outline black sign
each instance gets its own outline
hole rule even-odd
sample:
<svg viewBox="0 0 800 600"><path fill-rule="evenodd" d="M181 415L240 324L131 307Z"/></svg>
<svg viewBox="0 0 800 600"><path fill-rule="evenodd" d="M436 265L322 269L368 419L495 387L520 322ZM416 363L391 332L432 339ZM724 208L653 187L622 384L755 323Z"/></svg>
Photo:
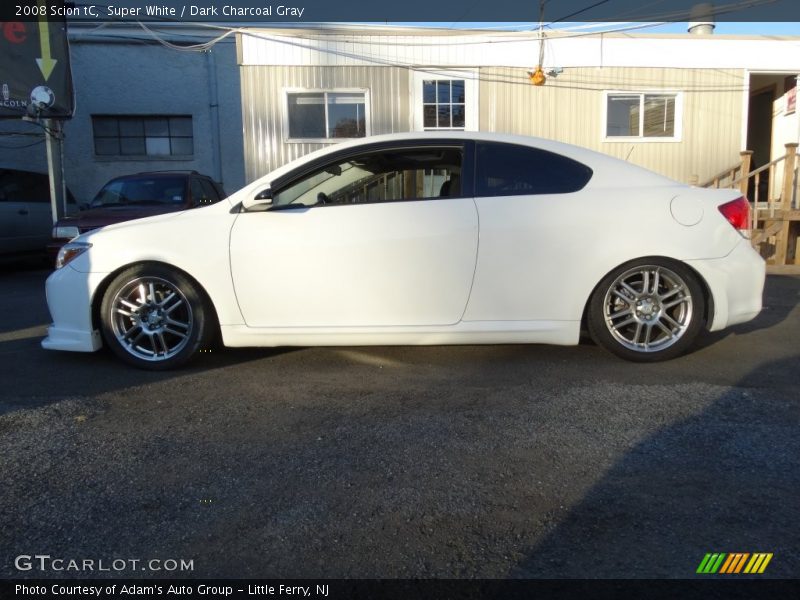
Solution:
<svg viewBox="0 0 800 600"><path fill-rule="evenodd" d="M63 6L63 2L40 0L42 15L35 20L0 21L0 118L20 118L26 115L43 118L70 118L75 110L70 65L66 23L64 18L51 16L49 11L52 6Z"/></svg>

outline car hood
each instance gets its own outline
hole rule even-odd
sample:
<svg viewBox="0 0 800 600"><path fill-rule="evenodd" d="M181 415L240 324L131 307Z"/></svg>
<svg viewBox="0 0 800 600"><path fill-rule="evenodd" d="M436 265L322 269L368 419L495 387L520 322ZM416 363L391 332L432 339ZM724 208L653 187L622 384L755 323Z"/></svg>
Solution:
<svg viewBox="0 0 800 600"><path fill-rule="evenodd" d="M82 230L88 230L136 219L178 212L185 209L182 205L129 205L127 206L111 206L86 210L60 220L59 225L73 225L78 227Z"/></svg>

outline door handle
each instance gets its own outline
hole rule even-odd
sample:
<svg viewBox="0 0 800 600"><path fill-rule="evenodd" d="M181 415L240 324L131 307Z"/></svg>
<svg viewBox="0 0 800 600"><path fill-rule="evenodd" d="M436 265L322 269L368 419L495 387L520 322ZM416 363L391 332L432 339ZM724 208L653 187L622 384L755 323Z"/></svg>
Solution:
<svg viewBox="0 0 800 600"><path fill-rule="evenodd" d="M26 209L19 209L18 212L19 215L28 215L29 213L30 212Z"/></svg>

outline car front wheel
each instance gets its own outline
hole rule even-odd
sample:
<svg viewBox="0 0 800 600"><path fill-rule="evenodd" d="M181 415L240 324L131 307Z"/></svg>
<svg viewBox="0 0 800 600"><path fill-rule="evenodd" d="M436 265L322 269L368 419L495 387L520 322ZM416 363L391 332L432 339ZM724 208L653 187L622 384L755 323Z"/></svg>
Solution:
<svg viewBox="0 0 800 600"><path fill-rule="evenodd" d="M207 344L212 334L212 314L204 295L195 283L182 273L161 265L138 265L125 270L112 281L104 295L101 307L102 332L106 343L117 356L136 367L152 370L164 370L177 367L189 361L199 348Z"/></svg>
<svg viewBox="0 0 800 600"><path fill-rule="evenodd" d="M704 325L705 297L697 276L684 264L665 259L645 259L625 264L608 275L598 286L592 296L588 311L588 330L595 342L622 358L639 362L652 362L673 358L685 352L691 345Z"/></svg>

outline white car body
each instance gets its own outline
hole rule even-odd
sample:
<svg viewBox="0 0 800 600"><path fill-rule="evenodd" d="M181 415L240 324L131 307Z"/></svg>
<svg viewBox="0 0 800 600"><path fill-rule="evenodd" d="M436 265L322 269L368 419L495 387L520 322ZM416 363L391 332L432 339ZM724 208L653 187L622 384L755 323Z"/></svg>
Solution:
<svg viewBox="0 0 800 600"><path fill-rule="evenodd" d="M54 350L96 351L102 344L97 313L100 296L111 278L123 268L139 263L163 263L186 273L202 287L213 305L224 346L353 345L499 343L577 344L587 304L598 282L625 262L644 257L663 257L685 264L696 273L708 294L707 327L713 331L752 319L759 312L766 267L746 238L729 224L716 207L741 195L737 191L696 189L610 157L581 148L543 139L484 133L449 132L437 134L394 134L339 144L304 157L256 181L216 205L118 224L83 235L76 239L92 246L47 279L47 299L53 321L42 346ZM279 211L239 210L273 182L319 159L370 143L406 143L440 138L528 145L571 158L593 169L593 176L581 191L564 194L450 198L358 204Z"/></svg>

